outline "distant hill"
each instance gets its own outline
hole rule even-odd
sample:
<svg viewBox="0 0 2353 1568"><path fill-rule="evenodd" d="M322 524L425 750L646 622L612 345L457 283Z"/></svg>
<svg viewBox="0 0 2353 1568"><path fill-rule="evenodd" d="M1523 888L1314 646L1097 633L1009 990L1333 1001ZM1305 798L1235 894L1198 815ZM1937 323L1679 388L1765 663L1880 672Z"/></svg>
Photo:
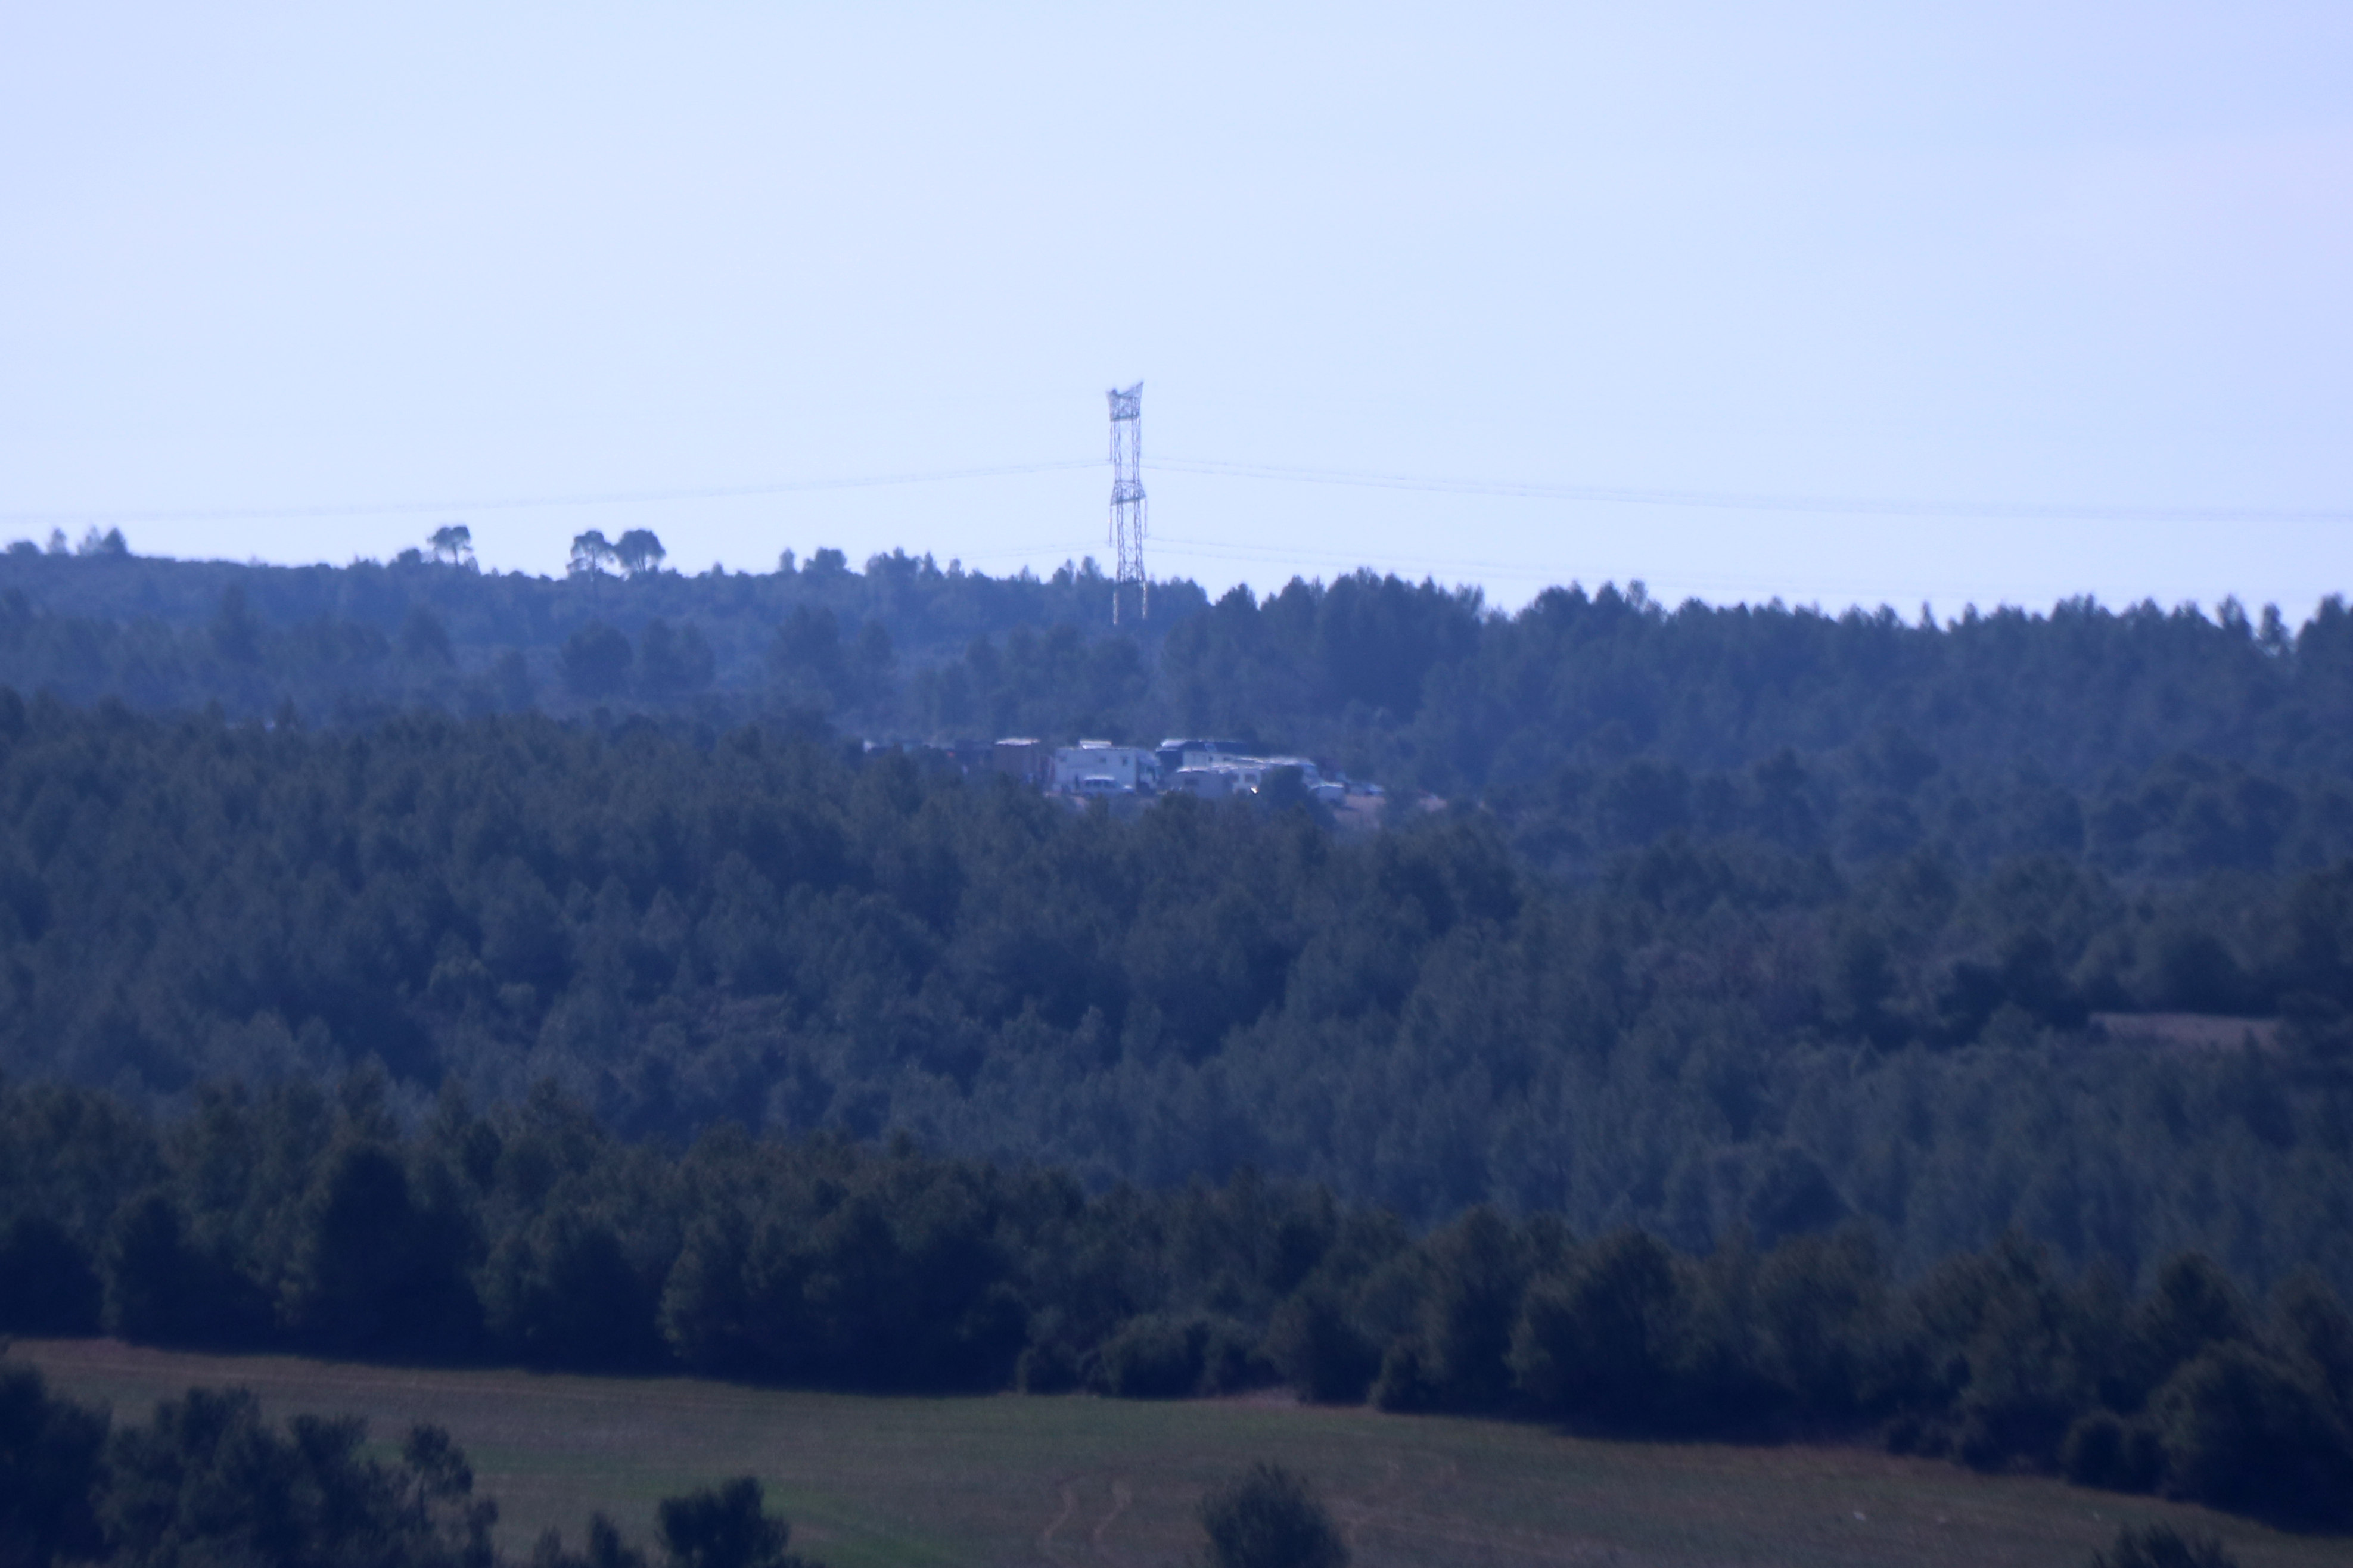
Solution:
<svg viewBox="0 0 2353 1568"><path fill-rule="evenodd" d="M2295 628L2275 612L2063 602L2044 614L2007 607L1936 625L1875 612L1657 604L1640 586L1552 589L1508 616L1471 590L1359 573L1217 599L1185 580L1155 584L1151 619L1112 627L1109 584L1091 560L1046 577L990 577L894 552L855 569L835 550L765 573L586 574L554 580L422 559L295 568L43 552L22 542L0 556L0 684L82 705L111 696L135 709L347 725L416 707L468 715L535 709L560 717L672 715L719 727L755 720L891 742L1219 733L1314 756L1351 774L1488 806L1535 864L1579 876L1667 836L1744 833L1853 862L1937 844L1978 864L2025 850L2092 857L2112 869L2159 874L2318 864L2342 851L2353 763L2353 618L2336 597Z"/></svg>
<svg viewBox="0 0 2353 1568"><path fill-rule="evenodd" d="M768 573L604 573L555 579L421 559L294 567L149 558L97 549L82 553L45 552L23 542L0 557L0 682L79 702L110 695L144 710L191 710L216 701L232 716L270 716L287 703L312 721L417 705L465 711L712 709L742 714L780 705L888 724L902 673L963 657L976 639L1002 639L1018 628L1108 626L1110 586L1091 560L1040 579L1029 574L997 578L898 552L871 559L860 572L830 549ZM1171 582L1155 589L1155 618L1126 629L1121 644L1148 651L1169 626L1208 602L1193 584Z"/></svg>
<svg viewBox="0 0 2353 1568"><path fill-rule="evenodd" d="M1278 1295L1398 1408L1599 1410L1620 1395L1556 1372L1638 1291L1686 1337L1662 1373L1718 1434L1801 1361L1911 1377L1892 1443L2146 1487L2151 1441L2187 1467L2244 1388L2270 1389L2285 1447L2353 1464L2296 1344L2348 1344L2339 1307L2257 1332L2239 1292L2353 1277L2353 615L2064 604L1915 624L1883 612L1657 605L1640 586L1556 589L1506 615L1470 590L1360 573L1261 595L1161 584L1151 622L1113 629L1099 571L996 580L893 553L855 571L835 552L765 574L516 576L421 559L297 569L142 560L98 542L88 552L0 554L0 1259L82 1257L83 1303L156 1302L225 1343L287 1328L353 1349L392 1268L453 1331L553 1334L736 1373L858 1381L805 1357L809 1322L913 1366L881 1303L918 1304L979 1387L1013 1374L1168 1393L1277 1331ZM1178 799L1077 812L932 744L1020 733L1056 739L1215 734L1307 754L1395 786L1379 833L1338 834L1313 798ZM1008 1233L976 1200L910 1196L917 1157L987 1160L1037 1198L1036 1289L1017 1314L989 1261ZM813 1153L875 1173L871 1202L812 1164L755 1217L732 1174ZM1198 1294L1151 1289L1153 1234L1198 1265ZM465 1111L472 1095L548 1129L545 1157ZM866 1265L912 1258L963 1295L927 1296ZM1247 1223L1205 1225L1201 1181L1224 1182ZM1876 1422L1900 1406L1849 1390L1836 1419ZM1296 1226L1263 1199L1265 1177L1299 1194ZM609 1302L612 1341L568 1302ZM1829 1340L1773 1301L1838 1318Z"/></svg>

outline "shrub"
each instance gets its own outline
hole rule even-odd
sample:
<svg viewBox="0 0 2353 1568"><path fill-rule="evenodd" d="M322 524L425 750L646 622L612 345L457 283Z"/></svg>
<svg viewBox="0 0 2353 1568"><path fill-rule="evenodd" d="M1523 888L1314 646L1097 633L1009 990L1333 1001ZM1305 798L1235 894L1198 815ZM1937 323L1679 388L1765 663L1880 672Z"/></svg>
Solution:
<svg viewBox="0 0 2353 1568"><path fill-rule="evenodd" d="M2179 1495L2218 1507L2303 1523L2335 1523L2353 1513L2353 1444L2313 1391L2277 1363L2242 1344L2226 1344L2208 1350L2177 1373L2151 1404L2167 1455L2168 1487Z"/></svg>
<svg viewBox="0 0 2353 1568"><path fill-rule="evenodd" d="M89 1254L57 1221L39 1215L19 1215L0 1235L0 1331L37 1335L83 1335L97 1332L100 1321L100 1285Z"/></svg>
<svg viewBox="0 0 2353 1568"><path fill-rule="evenodd" d="M1208 1557L1213 1568L1345 1568L1350 1555L1328 1512L1305 1479L1279 1466L1261 1461L1235 1480L1207 1494L1199 1508L1199 1519L1208 1540Z"/></svg>
<svg viewBox="0 0 2353 1568"><path fill-rule="evenodd" d="M2013 1231L1979 1254L1952 1257L1933 1269L1913 1295L1931 1354L1945 1369L1940 1377L1952 1394L1952 1453L1974 1468L1997 1470L2018 1462L2040 1468L2056 1461L2062 1442L2077 1415L2091 1405L2070 1302L2055 1280L2045 1252Z"/></svg>
<svg viewBox="0 0 2353 1568"><path fill-rule="evenodd" d="M1254 1342L1254 1337L1241 1325L1227 1319L1203 1320L1198 1328L1202 1337L1201 1369L1196 1386L1197 1393L1212 1395L1240 1392L1276 1381L1275 1371Z"/></svg>
<svg viewBox="0 0 2353 1568"><path fill-rule="evenodd" d="M1513 1382L1509 1361L1514 1325L1526 1281L1525 1250L1509 1223L1485 1205L1471 1209L1430 1237L1423 1250L1429 1271L1423 1310L1423 1339L1428 1351L1426 1367L1444 1403L1456 1409L1490 1409L1506 1402Z"/></svg>
<svg viewBox="0 0 2353 1568"><path fill-rule="evenodd" d="M26 1367L0 1367L0 1568L46 1568L51 1562L95 1559L101 1553L99 1526L91 1507L107 1434L106 1415L49 1394L40 1373Z"/></svg>
<svg viewBox="0 0 2353 1568"><path fill-rule="evenodd" d="M1384 1411L1405 1413L1431 1410L1440 1404L1440 1392L1429 1372L1425 1350L1419 1340L1409 1337L1391 1342L1383 1353L1380 1368L1370 1395L1373 1405Z"/></svg>
<svg viewBox="0 0 2353 1568"><path fill-rule="evenodd" d="M1265 1354L1283 1379L1308 1399L1318 1403L1361 1404L1382 1363L1378 1352L1353 1324L1342 1302L1330 1291L1310 1289L1287 1299L1274 1312L1264 1343Z"/></svg>
<svg viewBox="0 0 2353 1568"><path fill-rule="evenodd" d="M1522 1392L1546 1411L1617 1427L1657 1426L1665 1423L1675 1391L1672 1360L1683 1299L1672 1257L1660 1242L1636 1232L1620 1232L1596 1244L1567 1277L1546 1281L1528 1290L1512 1345L1512 1366Z"/></svg>
<svg viewBox="0 0 2353 1568"><path fill-rule="evenodd" d="M785 1550L791 1533L788 1522L765 1513L762 1486L754 1478L744 1475L717 1487L664 1500L658 1507L658 1527L667 1552L670 1568L818 1568Z"/></svg>
<svg viewBox="0 0 2353 1568"><path fill-rule="evenodd" d="M113 1216L101 1262L104 1326L110 1333L140 1342L219 1346L251 1342L268 1322L267 1306L252 1281L218 1258L192 1245L181 1211L165 1194L152 1191L128 1203Z"/></svg>
<svg viewBox="0 0 2353 1568"><path fill-rule="evenodd" d="M1151 1314L1133 1318L1097 1350L1090 1381L1101 1392L1125 1398L1177 1398L1192 1394L1201 1379L1207 1334L1199 1321Z"/></svg>
<svg viewBox="0 0 2353 1568"><path fill-rule="evenodd" d="M1184 1318L1151 1313L1130 1320L1095 1352L1088 1381L1102 1393L1129 1398L1172 1398L1231 1392L1268 1382L1271 1370L1256 1353L1247 1332L1228 1321L1198 1315Z"/></svg>
<svg viewBox="0 0 2353 1568"><path fill-rule="evenodd" d="M330 1153L301 1205L293 1256L280 1292L280 1310L303 1341L336 1353L450 1353L470 1348L479 1327L480 1307L466 1278L463 1223L420 1202L396 1148L353 1142Z"/></svg>
<svg viewBox="0 0 2353 1568"><path fill-rule="evenodd" d="M2163 1523L2140 1528L2124 1527L2110 1550L2093 1553L2087 1568L2239 1568L2238 1560L2214 1538L2195 1532L2186 1535Z"/></svg>
<svg viewBox="0 0 2353 1568"><path fill-rule="evenodd" d="M2128 1423L2110 1411L2097 1410L2076 1420L2061 1444L2061 1468L2068 1479L2079 1485L2128 1492L2144 1492L2153 1489L2162 1476L2165 1457L2157 1435L2141 1424Z"/></svg>
<svg viewBox="0 0 2353 1568"><path fill-rule="evenodd" d="M1078 1387L1082 1380L1079 1360L1067 1344L1058 1339L1031 1345L1022 1352L1016 1367L1016 1385L1024 1394L1047 1394L1064 1393Z"/></svg>
<svg viewBox="0 0 2353 1568"><path fill-rule="evenodd" d="M128 1568L172 1564L265 1563L350 1564L353 1568L485 1568L493 1561L490 1531L497 1512L495 1503L471 1498L472 1477L460 1452L435 1427L413 1429L396 1464L368 1458L364 1421L297 1415L281 1434L264 1421L259 1403L248 1391L198 1389L158 1406L151 1426L118 1431L108 1453L111 1478L100 1509L115 1562Z"/></svg>
<svg viewBox="0 0 2353 1568"><path fill-rule="evenodd" d="M2320 1277L2308 1271L2292 1277L2278 1289L2274 1303L2274 1341L2309 1384L2326 1400L2339 1422L2353 1426L2353 1313Z"/></svg>
<svg viewBox="0 0 2353 1568"><path fill-rule="evenodd" d="M527 1563L528 1568L649 1568L644 1554L629 1545L607 1517L600 1512L592 1515L586 1551L581 1553L567 1553L563 1547L560 1532L551 1528L541 1535Z"/></svg>
<svg viewBox="0 0 2353 1568"><path fill-rule="evenodd" d="M568 637L560 654L565 685L575 694L590 698L608 696L619 690L627 679L634 651L625 635L599 621L593 620Z"/></svg>
<svg viewBox="0 0 2353 1568"><path fill-rule="evenodd" d="M2197 1254L2185 1254L2169 1260L2158 1275L2153 1289L2133 1315L2131 1329L2132 1359L2137 1363L2141 1394L2161 1386L2174 1372L2213 1345L2253 1341L2247 1308L2226 1274L2213 1261Z"/></svg>

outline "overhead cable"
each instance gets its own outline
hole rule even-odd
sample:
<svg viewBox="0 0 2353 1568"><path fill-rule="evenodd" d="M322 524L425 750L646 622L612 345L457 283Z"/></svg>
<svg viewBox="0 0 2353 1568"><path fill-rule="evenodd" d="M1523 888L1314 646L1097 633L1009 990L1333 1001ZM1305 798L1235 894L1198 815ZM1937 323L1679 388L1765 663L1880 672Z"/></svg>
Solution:
<svg viewBox="0 0 2353 1568"><path fill-rule="evenodd" d="M2281 522L2353 521L2353 509L2287 509L2258 506L2183 507L2013 502L1962 502L1478 480L1166 457L1144 465L1148 468L1200 475L1441 493L1617 504L1742 510L1966 519L1994 518L2088 521Z"/></svg>
<svg viewBox="0 0 2353 1568"><path fill-rule="evenodd" d="M2237 523L2353 522L2353 509L2238 505L2198 507L2000 501L1957 501L1494 480L1166 457L1143 463L1145 469L1221 478L1581 503L1833 515L2128 522ZM33 510L0 512L0 526L222 521L472 512L693 501L1000 478L1095 468L1100 459L1070 460L740 484L413 501L324 502L287 506Z"/></svg>
<svg viewBox="0 0 2353 1568"><path fill-rule="evenodd" d="M1099 467L1095 460L1067 461L724 486L427 501L322 503L282 507L0 512L0 524L90 523L216 521L469 512L726 499L799 492L846 489L1002 477Z"/></svg>

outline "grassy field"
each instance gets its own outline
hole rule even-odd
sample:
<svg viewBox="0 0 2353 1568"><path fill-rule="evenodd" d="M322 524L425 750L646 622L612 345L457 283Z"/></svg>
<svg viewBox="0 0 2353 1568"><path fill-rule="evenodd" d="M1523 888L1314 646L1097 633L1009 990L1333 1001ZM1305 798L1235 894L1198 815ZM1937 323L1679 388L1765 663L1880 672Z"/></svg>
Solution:
<svg viewBox="0 0 2353 1568"><path fill-rule="evenodd" d="M2079 1564L2124 1521L2165 1518L2221 1535L2247 1565L2353 1564L2353 1540L2295 1537L2196 1510L1850 1449L1589 1442L1529 1426L1308 1407L1267 1399L1152 1404L1085 1398L882 1399L781 1392L704 1382L388 1369L275 1357L210 1357L86 1342L19 1342L9 1353L42 1368L59 1390L132 1416L193 1384L249 1385L277 1415L301 1411L361 1414L387 1443L417 1420L444 1424L470 1453L481 1486L502 1501L501 1542L518 1553L549 1523L575 1538L591 1509L604 1509L642 1538L658 1498L736 1473L757 1474L795 1525L795 1543L841 1568L877 1564L1176 1564L1198 1543L1191 1511L1203 1488L1256 1458L1272 1458L1311 1474L1344 1524L1359 1565L1621 1564Z"/></svg>

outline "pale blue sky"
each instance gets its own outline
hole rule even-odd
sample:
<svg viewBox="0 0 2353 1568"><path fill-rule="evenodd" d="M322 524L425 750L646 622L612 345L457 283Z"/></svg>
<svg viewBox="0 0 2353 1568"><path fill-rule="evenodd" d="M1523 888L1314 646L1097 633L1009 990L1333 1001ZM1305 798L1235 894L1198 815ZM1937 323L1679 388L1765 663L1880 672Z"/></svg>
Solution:
<svg viewBox="0 0 2353 1568"><path fill-rule="evenodd" d="M50 514L181 512L674 490L1058 462L1096 466L913 485L608 505L311 517L130 518L121 525L142 552L301 561L388 554L443 520L468 521L489 564L555 573L579 528L656 527L680 566L768 567L783 546L927 551L1001 571L1104 549L1103 387L1144 379L1146 457L1568 487L2119 509L2259 509L2239 521L1891 516L1459 494L1151 471L1155 571L1260 586L1360 563L1483 583L1506 605L1547 581L1641 577L1664 598L2046 604L2063 593L2308 606L2353 573L2353 5L2246 3L1521 6L34 5L0 13L0 535L47 534Z"/></svg>

